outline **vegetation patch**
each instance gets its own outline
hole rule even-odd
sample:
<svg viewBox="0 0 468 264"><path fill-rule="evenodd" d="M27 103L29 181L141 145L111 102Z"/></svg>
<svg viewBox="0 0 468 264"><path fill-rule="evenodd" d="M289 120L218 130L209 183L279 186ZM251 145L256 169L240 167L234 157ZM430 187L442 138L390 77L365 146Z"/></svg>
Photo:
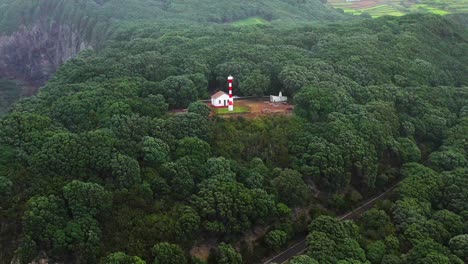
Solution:
<svg viewBox="0 0 468 264"><path fill-rule="evenodd" d="M269 24L269 22L263 18L261 17L253 17L249 18L233 22L231 25L239 27L244 26L258 25L262 25Z"/></svg>
<svg viewBox="0 0 468 264"><path fill-rule="evenodd" d="M228 108L218 108L215 110L217 114L222 115L234 114L249 113L250 111L251 110L247 107L239 106L235 106L234 109L234 111L229 111Z"/></svg>

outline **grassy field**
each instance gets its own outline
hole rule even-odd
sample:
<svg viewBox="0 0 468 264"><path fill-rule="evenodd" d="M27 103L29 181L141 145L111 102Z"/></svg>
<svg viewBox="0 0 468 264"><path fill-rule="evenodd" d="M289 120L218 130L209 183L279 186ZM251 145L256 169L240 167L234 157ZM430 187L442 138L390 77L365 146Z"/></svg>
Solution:
<svg viewBox="0 0 468 264"><path fill-rule="evenodd" d="M258 25L268 24L269 22L266 20L260 17L251 17L249 18L233 22L231 25L239 27L243 26Z"/></svg>
<svg viewBox="0 0 468 264"><path fill-rule="evenodd" d="M218 108L215 110L217 115L218 114L221 115L232 114L249 113L250 111L250 109L246 107L239 106L235 106L234 109L234 111L230 112L229 112L228 108Z"/></svg>
<svg viewBox="0 0 468 264"><path fill-rule="evenodd" d="M370 15L373 17L378 17L386 15L396 16L400 16L411 13L432 13L440 15L444 15L452 13L468 13L468 0L423 0L417 3L412 0L403 1L395 0L356 0L352 1L342 0L329 0L328 3L335 8L341 9L346 13L357 15L360 15L365 13Z"/></svg>

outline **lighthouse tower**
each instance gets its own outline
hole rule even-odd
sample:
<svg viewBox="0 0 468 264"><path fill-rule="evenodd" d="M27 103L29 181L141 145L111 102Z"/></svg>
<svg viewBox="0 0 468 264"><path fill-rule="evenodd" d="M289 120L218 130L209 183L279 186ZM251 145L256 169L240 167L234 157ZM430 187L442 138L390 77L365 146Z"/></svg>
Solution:
<svg viewBox="0 0 468 264"><path fill-rule="evenodd" d="M229 101L228 110L230 111L234 111L234 103L232 91L233 86L233 82L234 78L231 76L228 77L229 91Z"/></svg>

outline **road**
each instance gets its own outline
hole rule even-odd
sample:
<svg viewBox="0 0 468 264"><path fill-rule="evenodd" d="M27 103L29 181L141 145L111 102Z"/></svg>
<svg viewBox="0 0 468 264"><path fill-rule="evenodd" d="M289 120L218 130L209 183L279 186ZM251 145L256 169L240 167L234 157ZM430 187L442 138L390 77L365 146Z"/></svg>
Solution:
<svg viewBox="0 0 468 264"><path fill-rule="evenodd" d="M272 263L281 264L285 263L289 260L295 256L303 254L307 250L306 235L300 241L267 261L263 264L274 264ZM359 207L339 217L340 220L350 220L354 219L361 214L368 210L372 208L376 202L385 198L397 187L398 183L387 190L378 196L373 198L365 203Z"/></svg>

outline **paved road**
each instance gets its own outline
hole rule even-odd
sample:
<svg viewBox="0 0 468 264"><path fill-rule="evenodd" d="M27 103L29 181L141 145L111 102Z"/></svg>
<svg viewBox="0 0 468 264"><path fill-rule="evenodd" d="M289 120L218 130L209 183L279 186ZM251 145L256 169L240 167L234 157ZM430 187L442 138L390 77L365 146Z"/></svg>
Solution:
<svg viewBox="0 0 468 264"><path fill-rule="evenodd" d="M285 263L289 260L295 256L300 255L306 251L307 245L306 241L306 237L303 237L299 242L267 261L263 264L274 264L272 263L281 264ZM340 220L350 220L355 218L364 212L372 208L376 202L385 198L397 187L398 183L378 196L371 199L364 204L357 208L339 217Z"/></svg>

